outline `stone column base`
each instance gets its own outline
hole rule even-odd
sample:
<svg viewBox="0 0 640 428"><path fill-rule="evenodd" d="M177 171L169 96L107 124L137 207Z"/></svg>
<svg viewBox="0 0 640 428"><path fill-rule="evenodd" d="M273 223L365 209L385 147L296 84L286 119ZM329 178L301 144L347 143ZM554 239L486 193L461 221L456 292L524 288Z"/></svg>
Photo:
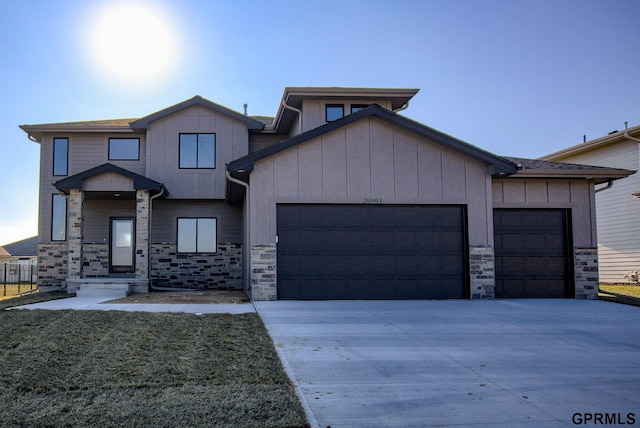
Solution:
<svg viewBox="0 0 640 428"><path fill-rule="evenodd" d="M597 247L583 247L579 248L574 248L574 267L575 299L598 299L599 280L598 269L598 254Z"/></svg>
<svg viewBox="0 0 640 428"><path fill-rule="evenodd" d="M277 281L276 258L276 244L268 244L266 245L254 245L251 249L251 275L250 279L251 289L251 299L254 301L273 301L277 300Z"/></svg>
<svg viewBox="0 0 640 428"><path fill-rule="evenodd" d="M494 249L490 246L469 246L469 266L470 288L470 299L493 299L495 296L494 290L495 284L495 272Z"/></svg>

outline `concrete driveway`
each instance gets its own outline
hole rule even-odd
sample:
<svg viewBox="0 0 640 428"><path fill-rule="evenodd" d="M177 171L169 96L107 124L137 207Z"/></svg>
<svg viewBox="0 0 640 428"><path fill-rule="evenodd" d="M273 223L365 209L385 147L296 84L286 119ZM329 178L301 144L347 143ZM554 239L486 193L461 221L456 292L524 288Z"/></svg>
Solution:
<svg viewBox="0 0 640 428"><path fill-rule="evenodd" d="M437 426L512 427L554 427L613 424L640 425L640 308L600 301L540 300L449 301L338 301L304 302L294 301L256 302L255 306L267 326L285 366L305 401L313 425L323 427Z"/></svg>

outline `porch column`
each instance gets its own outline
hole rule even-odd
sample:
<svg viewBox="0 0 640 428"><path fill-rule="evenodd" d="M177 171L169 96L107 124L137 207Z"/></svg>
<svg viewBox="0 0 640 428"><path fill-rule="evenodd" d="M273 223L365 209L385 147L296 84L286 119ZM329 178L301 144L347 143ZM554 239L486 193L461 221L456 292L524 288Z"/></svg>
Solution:
<svg viewBox="0 0 640 428"><path fill-rule="evenodd" d="M83 224L83 206L84 192L79 189L71 189L68 198L68 217L67 230L68 252L68 279L78 279L82 278L83 255L83 236L82 232Z"/></svg>
<svg viewBox="0 0 640 428"><path fill-rule="evenodd" d="M135 271L136 279L148 279L149 275L149 221L150 217L149 207L150 205L149 190L144 189L136 191L136 240L135 263Z"/></svg>

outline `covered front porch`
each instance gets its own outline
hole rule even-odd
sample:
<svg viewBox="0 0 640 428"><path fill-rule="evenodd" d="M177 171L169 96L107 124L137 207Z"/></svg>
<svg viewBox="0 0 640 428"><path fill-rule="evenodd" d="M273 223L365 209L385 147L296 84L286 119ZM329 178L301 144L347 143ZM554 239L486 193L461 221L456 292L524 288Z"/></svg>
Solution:
<svg viewBox="0 0 640 428"><path fill-rule="evenodd" d="M66 286L68 292L100 291L117 290L128 292L144 293L149 290L151 200L166 196L167 192L162 184L112 164L105 164L56 182L55 186L67 199L67 273Z"/></svg>

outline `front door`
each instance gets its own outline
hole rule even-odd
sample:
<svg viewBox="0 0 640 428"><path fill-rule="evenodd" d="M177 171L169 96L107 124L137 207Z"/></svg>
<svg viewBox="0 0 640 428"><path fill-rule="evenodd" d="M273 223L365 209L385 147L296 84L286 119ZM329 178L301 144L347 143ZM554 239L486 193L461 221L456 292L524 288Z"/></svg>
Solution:
<svg viewBox="0 0 640 428"><path fill-rule="evenodd" d="M112 273L131 273L135 272L134 264L135 234L135 218L110 218L110 262L109 271Z"/></svg>

